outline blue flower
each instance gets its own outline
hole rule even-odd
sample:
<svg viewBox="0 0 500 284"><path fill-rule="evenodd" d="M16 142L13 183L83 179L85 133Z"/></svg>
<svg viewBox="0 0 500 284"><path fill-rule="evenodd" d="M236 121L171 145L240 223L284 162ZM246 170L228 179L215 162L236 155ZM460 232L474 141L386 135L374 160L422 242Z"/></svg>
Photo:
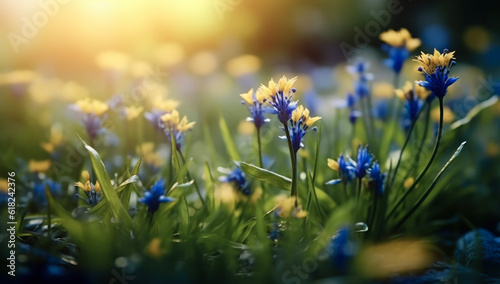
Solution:
<svg viewBox="0 0 500 284"><path fill-rule="evenodd" d="M333 267L342 273L347 273L348 268L351 261L355 254L356 250L354 244L350 240L350 230L347 228L342 228L331 238L328 249L330 256L330 260Z"/></svg>
<svg viewBox="0 0 500 284"><path fill-rule="evenodd" d="M410 52L416 49L421 43L420 39L416 38L412 38L408 30L403 28L399 31L389 30L380 34L380 39L387 44L382 45L382 50L386 51L390 57L385 61L386 65L393 69L396 74L399 74L402 68L404 62L409 56Z"/></svg>
<svg viewBox="0 0 500 284"><path fill-rule="evenodd" d="M309 110L301 105L293 111L292 116L290 120L291 126L289 130L293 149L295 153L303 146L302 141L303 138L310 128L315 131L317 128L311 126L322 117L309 117ZM280 137L284 139L287 137Z"/></svg>
<svg viewBox="0 0 500 284"><path fill-rule="evenodd" d="M33 198L36 203L41 205L42 206L46 206L47 204L47 200L45 194L45 187L48 186L50 190L53 195L58 196L62 194L61 184L58 183L49 178L50 179L42 179L36 178L34 183L33 192Z"/></svg>
<svg viewBox="0 0 500 284"><path fill-rule="evenodd" d="M262 106L265 101L265 97L260 88L255 95L253 92L253 88L248 92L240 95L243 99L242 103L248 103L248 109L252 117L248 117L247 120L253 122L258 129L271 120L265 117L265 113L275 113L274 109L271 107Z"/></svg>
<svg viewBox="0 0 500 284"><path fill-rule="evenodd" d="M375 190L377 196L380 197L383 195L384 191L384 182L386 175L381 173L380 166L378 162L375 162L370 170L370 171L369 175L371 179L370 184Z"/></svg>
<svg viewBox="0 0 500 284"><path fill-rule="evenodd" d="M362 98L368 96L370 91L369 88L369 83L373 78L373 74L367 72L369 65L367 62L359 61L353 65L347 67L347 71L352 74L356 75L358 80L354 84L355 93L358 98Z"/></svg>
<svg viewBox="0 0 500 284"><path fill-rule="evenodd" d="M144 113L144 117L151 123L154 129L160 131L162 130L161 123L161 118L165 113L166 115L167 111L155 109L152 109L151 111Z"/></svg>
<svg viewBox="0 0 500 284"><path fill-rule="evenodd" d="M260 90L256 92L261 93L269 103L275 110L271 113L277 114L278 120L284 125L286 125L291 117L293 112L297 107L297 101L293 102L291 101L293 94L296 90L293 85L297 78L297 77L288 80L284 75L277 84L271 79L268 84L268 86L261 85Z"/></svg>
<svg viewBox="0 0 500 284"><path fill-rule="evenodd" d="M138 201L143 203L147 205L148 209L149 212L153 213L157 211L161 203L169 202L175 200L172 198L168 197L164 195L165 191L164 185L164 181L161 179L155 183L152 187L150 191L146 191L144 195L144 197L140 198Z"/></svg>
<svg viewBox="0 0 500 284"><path fill-rule="evenodd" d="M418 117L418 116L423 105L423 100L419 97L423 95L422 90L414 89L412 84L410 82L406 82L402 89L396 90L396 94L400 99L404 100L404 109L402 122L404 129L408 131L410 127ZM419 87L417 84L418 88L423 88Z"/></svg>
<svg viewBox="0 0 500 284"><path fill-rule="evenodd" d="M234 170L230 172L225 176L220 176L219 181L228 183L232 183L236 188L244 194L246 195L250 195L251 191L249 182L247 181L246 176L243 171L239 168L235 168Z"/></svg>
<svg viewBox="0 0 500 284"><path fill-rule="evenodd" d="M366 175L367 171L370 167L373 159L372 155L367 150L368 146L367 145L364 149L360 144L359 146L357 156L357 161L355 162L350 162L354 165L357 178L361 179Z"/></svg>
<svg viewBox="0 0 500 284"><path fill-rule="evenodd" d="M460 78L456 77L449 77L450 69L457 63L453 61L455 52L449 52L445 49L441 55L435 48L434 50L434 55L423 53L414 60L418 62L422 65L418 70L424 74L426 80L415 82L419 85L429 90L440 99L443 99L447 92L448 87L454 83Z"/></svg>
<svg viewBox="0 0 500 284"><path fill-rule="evenodd" d="M71 109L78 112L83 115L83 122L89 138L92 141L99 135L103 133L104 129L102 129L102 121L101 119L105 117L105 113L108 111L109 107L106 103L98 100L86 98L82 100L77 101L75 104L70 106Z"/></svg>
<svg viewBox="0 0 500 284"><path fill-rule="evenodd" d="M102 127L102 123L101 118L93 113L85 113L83 117L83 122L89 138L91 142L92 141L95 140L96 137L104 133L104 129Z"/></svg>
<svg viewBox="0 0 500 284"><path fill-rule="evenodd" d="M341 179L337 179L331 180L324 184L331 185L337 184L341 182L345 184L349 182L355 178L356 174L356 169L354 165L348 160L346 160L344 156L340 155L337 161L331 160L333 159L328 159L328 166L332 169L339 172L340 178Z"/></svg>

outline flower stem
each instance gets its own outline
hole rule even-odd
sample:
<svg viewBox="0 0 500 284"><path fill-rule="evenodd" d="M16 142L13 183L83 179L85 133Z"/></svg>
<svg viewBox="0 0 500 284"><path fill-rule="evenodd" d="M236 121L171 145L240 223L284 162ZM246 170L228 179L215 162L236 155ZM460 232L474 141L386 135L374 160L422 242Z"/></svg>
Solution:
<svg viewBox="0 0 500 284"><path fill-rule="evenodd" d="M190 174L188 169L186 172L186 174L189 180L193 180L193 183L195 187L197 193L204 207L206 207L206 205L200 190L196 181L197 180L192 179ZM185 164L185 159L182 153L182 151L178 150L179 153L183 164Z"/></svg>
<svg viewBox="0 0 500 284"><path fill-rule="evenodd" d="M387 218L390 218L391 216L396 210L403 202L404 200L420 181L426 173L430 167L437 153L442 134L443 118L443 112L444 106L442 98L439 98L440 118L437 137L436 140L433 152L429 161L424 169L417 178L412 185L393 208L389 214L388 214ZM416 210L415 206L411 211L408 212L397 227L398 227Z"/></svg>
<svg viewBox="0 0 500 284"><path fill-rule="evenodd" d="M284 127L286 136L288 143L291 161L292 171L291 195L291 197L295 197L295 206L296 208L298 204L297 177L297 169L296 152L294 151L290 135L289 130L288 124L285 124Z"/></svg>
<svg viewBox="0 0 500 284"><path fill-rule="evenodd" d="M261 145L261 138L260 127L257 127L257 137L258 149L259 161L259 165L261 168L265 168L263 166L262 152Z"/></svg>

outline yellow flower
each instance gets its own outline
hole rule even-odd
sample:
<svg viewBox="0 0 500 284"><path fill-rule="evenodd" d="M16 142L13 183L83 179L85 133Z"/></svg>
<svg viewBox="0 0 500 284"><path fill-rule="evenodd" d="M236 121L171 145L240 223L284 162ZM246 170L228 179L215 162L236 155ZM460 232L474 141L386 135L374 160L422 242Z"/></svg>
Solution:
<svg viewBox="0 0 500 284"><path fill-rule="evenodd" d="M63 136L62 129L61 125L57 123L57 124L52 125L50 132L50 137L49 142L43 142L42 141L41 146L46 152L51 153L58 147L62 144L63 140Z"/></svg>
<svg viewBox="0 0 500 284"><path fill-rule="evenodd" d="M143 111L143 107L137 107L131 106L125 108L125 115L127 120L130 121L139 116L139 114Z"/></svg>
<svg viewBox="0 0 500 284"><path fill-rule="evenodd" d="M86 183L83 183L79 181L75 183L75 185L85 191L89 192L92 190L92 186L93 186L95 191L98 192L102 190L98 181L97 180L94 186L90 181L90 176L89 172L84 170L81 174L85 182Z"/></svg>
<svg viewBox="0 0 500 284"><path fill-rule="evenodd" d="M302 117L302 122L309 127L311 127L314 123L322 118L323 117L316 116L318 117L310 117L309 114L309 110L301 105L300 104L292 113L292 120L294 120L297 124Z"/></svg>
<svg viewBox="0 0 500 284"><path fill-rule="evenodd" d="M431 74L435 71L438 66L445 67L449 65L451 60L456 59L454 56L455 51L445 53L441 54L437 49L434 49L434 54L426 54L423 52L413 60L419 63L422 67L423 71L427 74Z"/></svg>
<svg viewBox="0 0 500 284"><path fill-rule="evenodd" d="M130 60L129 56L123 53L114 51L107 51L100 53L96 58L96 63L98 67L104 70L115 70L119 71L124 70L128 67Z"/></svg>
<svg viewBox="0 0 500 284"><path fill-rule="evenodd" d="M44 173L48 171L51 165L51 161L49 160L42 160L40 161L30 160L28 164L29 171L31 172L35 172Z"/></svg>
<svg viewBox="0 0 500 284"><path fill-rule="evenodd" d="M244 93L240 94L240 95L246 103L251 104L249 105L253 105L254 104L253 95L253 88L251 89L246 93Z"/></svg>
<svg viewBox="0 0 500 284"><path fill-rule="evenodd" d="M185 132L191 129L195 124L195 122L188 122L188 120L186 116L184 116L181 120L179 114L177 110L172 110L172 112L164 114L161 118L161 119L166 127L170 130L177 130L181 132Z"/></svg>
<svg viewBox="0 0 500 284"><path fill-rule="evenodd" d="M226 67L227 72L234 77L237 77L249 74L253 74L259 70L261 66L261 61L257 56L246 54L247 55L242 55L232 59L227 62Z"/></svg>
<svg viewBox="0 0 500 284"><path fill-rule="evenodd" d="M153 142L145 142L135 148L138 155L142 155L143 157L143 161L145 164L152 165L156 167L160 167L164 164L164 160L162 158L158 153L153 150L155 146Z"/></svg>
<svg viewBox="0 0 500 284"><path fill-rule="evenodd" d="M157 259L161 257L163 255L164 251L161 246L161 239L157 237L151 240L147 246L145 252L150 256Z"/></svg>
<svg viewBox="0 0 500 284"><path fill-rule="evenodd" d="M297 77L288 80L284 75L279 81L276 85L273 79L270 80L267 87L265 85L261 85L260 90L261 88L262 95L266 98L271 98L276 95L280 91L285 95L286 95L292 90L293 86L293 85L297 79Z"/></svg>
<svg viewBox="0 0 500 284"><path fill-rule="evenodd" d="M7 84L15 85L20 84L27 84L31 83L34 79L36 74L32 71L28 70L16 70L11 72L0 74L0 85Z"/></svg>
<svg viewBox="0 0 500 284"><path fill-rule="evenodd" d="M169 99L164 99L160 97L153 99L152 105L154 109L162 110L167 112L171 112L172 111L178 107L180 103L178 101Z"/></svg>
<svg viewBox="0 0 500 284"><path fill-rule="evenodd" d="M400 89L395 90L396 95L399 99L404 100L411 98L410 96L410 92L413 91L421 100L425 101L427 98L431 93L432 92L423 87L417 84L412 84L411 82L407 81L406 81L403 87Z"/></svg>
<svg viewBox="0 0 500 284"><path fill-rule="evenodd" d="M307 211L302 210L300 207L295 207L296 197L289 197L279 196L278 195L277 200L279 200L277 205L276 206L276 211L280 217L285 218L287 218L291 216L297 218L305 218L307 215Z"/></svg>
<svg viewBox="0 0 500 284"><path fill-rule="evenodd" d="M4 192L7 193L8 191L8 180L3 178L0 178L0 192Z"/></svg>
<svg viewBox="0 0 500 284"><path fill-rule="evenodd" d="M391 29L385 32L381 33L379 37L383 41L387 44L394 47L405 47L408 51L412 51L421 45L421 40L417 38L413 38L408 30L403 28L397 31Z"/></svg>
<svg viewBox="0 0 500 284"><path fill-rule="evenodd" d="M104 114L109 108L109 106L104 102L97 100L98 99L84 98L86 99L79 100L75 103L80 109L82 112L87 114L92 113L99 116L100 115Z"/></svg>
<svg viewBox="0 0 500 284"><path fill-rule="evenodd" d="M455 120L455 115L449 107L445 106L443 110L443 123L450 123ZM439 108L434 108L431 113L431 117L435 122L439 122L440 115L440 111Z"/></svg>

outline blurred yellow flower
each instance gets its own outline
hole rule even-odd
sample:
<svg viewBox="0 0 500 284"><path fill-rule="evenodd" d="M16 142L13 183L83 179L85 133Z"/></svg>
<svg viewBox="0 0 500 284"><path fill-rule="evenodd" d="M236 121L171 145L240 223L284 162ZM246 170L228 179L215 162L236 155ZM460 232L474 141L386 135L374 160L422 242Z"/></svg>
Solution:
<svg viewBox="0 0 500 284"><path fill-rule="evenodd" d="M98 116L104 114L109 108L108 104L107 103L97 100L98 99L84 98L86 99L79 100L75 103L80 109L83 113L92 113L98 115Z"/></svg>
<svg viewBox="0 0 500 284"><path fill-rule="evenodd" d="M179 114L177 110L173 110L169 113L167 113L162 116L161 119L164 124L167 128L167 129L175 131L176 130L181 132L185 132L191 129L195 124L195 122L188 122L188 120L186 116L184 116L181 120Z"/></svg>
<svg viewBox="0 0 500 284"><path fill-rule="evenodd" d="M448 106L445 106L443 110L443 123L450 123L455 120L455 115L452 111ZM440 116L440 112L439 108L435 107L431 112L431 117L435 122L439 122Z"/></svg>
<svg viewBox="0 0 500 284"><path fill-rule="evenodd" d="M62 89L64 85L62 81L56 78L48 79L38 78L32 82L28 88L28 93L32 101L39 104L45 104L55 98L58 99Z"/></svg>
<svg viewBox="0 0 500 284"><path fill-rule="evenodd" d="M8 180L3 178L0 178L0 192L4 192L7 193L8 191Z"/></svg>
<svg viewBox="0 0 500 284"><path fill-rule="evenodd" d="M410 188L413 184L414 182L414 178L412 177L408 177L404 182L404 188L406 189Z"/></svg>
<svg viewBox="0 0 500 284"><path fill-rule="evenodd" d="M63 86L61 92L61 98L62 98L67 101L70 102L77 100L82 99L89 96L89 92L85 87L74 81L67 81Z"/></svg>
<svg viewBox="0 0 500 284"><path fill-rule="evenodd" d="M338 172L339 170L339 165L337 161L333 159L328 158L327 161L327 163L328 167L332 169L333 170Z"/></svg>
<svg viewBox="0 0 500 284"><path fill-rule="evenodd" d="M169 67L175 65L179 63L184 59L185 55L184 49L183 49L182 45L172 42L170 43L166 43L161 45L156 52L156 57L158 61L161 65Z"/></svg>
<svg viewBox="0 0 500 284"><path fill-rule="evenodd" d="M214 72L217 68L219 64L217 56L212 52L208 51L204 51L196 54L190 59L189 64L190 69L194 75L205 76L210 74Z"/></svg>
<svg viewBox="0 0 500 284"><path fill-rule="evenodd" d="M373 96L379 98L383 99L387 99L392 98L394 93L394 89L393 85L387 82L380 82L378 83L374 83L372 86L371 92Z"/></svg>
<svg viewBox="0 0 500 284"><path fill-rule="evenodd" d="M253 134L255 127L253 123L245 120L240 122L237 129L238 133L244 135L249 135Z"/></svg>
<svg viewBox="0 0 500 284"><path fill-rule="evenodd" d="M153 142L145 142L135 148L138 155L142 155L143 157L143 162L148 165L151 165L155 167L161 167L165 162L163 158L158 153L154 151L155 146Z"/></svg>
<svg viewBox="0 0 500 284"><path fill-rule="evenodd" d="M302 210L300 207L295 207L296 197L288 197L284 195L279 195L274 199L278 201L277 202L277 203L275 211L280 217L285 218L291 217L300 218L305 218L307 215L307 211Z"/></svg>
<svg viewBox="0 0 500 284"><path fill-rule="evenodd" d="M29 70L17 70L9 72L0 74L0 85L7 85L28 84L32 82L35 78L35 74L33 71Z"/></svg>
<svg viewBox="0 0 500 284"><path fill-rule="evenodd" d="M405 47L408 51L412 51L421 45L421 40L417 38L413 38L408 30L403 28L397 31L390 29L387 31L380 34L379 38L387 44L394 47Z"/></svg>
<svg viewBox="0 0 500 284"><path fill-rule="evenodd" d="M261 61L258 57L254 55L246 54L247 55L242 55L234 58L230 60L226 63L226 70L231 76L236 77L256 73L261 67Z"/></svg>
<svg viewBox="0 0 500 284"><path fill-rule="evenodd" d="M44 173L48 171L49 170L51 165L51 161L49 160L42 160L38 161L34 160L30 160L28 164L28 168L30 172Z"/></svg>
<svg viewBox="0 0 500 284"><path fill-rule="evenodd" d="M105 51L97 55L96 59L96 63L98 67L104 70L123 71L129 66L130 60L129 56L123 53L114 51Z"/></svg>
<svg viewBox="0 0 500 284"><path fill-rule="evenodd" d="M51 126L49 142L43 142L42 141L41 146L46 152L50 153L54 152L55 148L59 147L62 144L63 140L63 136L62 127L60 123L56 123Z"/></svg>
<svg viewBox="0 0 500 284"><path fill-rule="evenodd" d="M125 107L124 112L125 110L125 116L127 121L130 121L134 119L139 116L142 111L143 111L143 107L137 107L131 106L129 107Z"/></svg>
<svg viewBox="0 0 500 284"><path fill-rule="evenodd" d="M145 250L146 254L147 254L152 257L157 259L161 257L163 255L164 251L161 246L161 239L157 237L155 238L154 238L150 241Z"/></svg>
<svg viewBox="0 0 500 284"><path fill-rule="evenodd" d="M143 78L149 76L152 70L153 70L150 64L144 61L135 61L130 64L130 74L135 78Z"/></svg>
<svg viewBox="0 0 500 284"><path fill-rule="evenodd" d="M177 108L180 104L178 101L169 99L163 99L162 97L158 97L153 99L152 105L154 109L163 110L163 111L170 112Z"/></svg>

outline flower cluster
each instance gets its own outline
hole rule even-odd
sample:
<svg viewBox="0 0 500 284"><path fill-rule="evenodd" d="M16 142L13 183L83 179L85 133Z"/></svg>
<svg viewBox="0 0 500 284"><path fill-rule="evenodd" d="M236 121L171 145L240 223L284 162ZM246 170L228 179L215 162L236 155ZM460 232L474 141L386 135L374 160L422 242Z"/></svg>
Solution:
<svg viewBox="0 0 500 284"><path fill-rule="evenodd" d="M261 85L260 90L261 94L269 103L274 109L273 113L277 114L278 120L284 125L286 125L291 117L292 113L297 107L297 101L293 102L291 101L292 97L296 90L293 86L294 82L296 81L297 77L288 80L284 75L277 84L271 79L267 85L269 86Z"/></svg>
<svg viewBox="0 0 500 284"><path fill-rule="evenodd" d="M389 57L390 58L386 60L386 64L393 69L395 73L399 74L402 68L404 62L409 56L410 52L414 51L418 47L421 45L421 40L417 38L413 38L408 30L403 28L397 31L391 29L387 31L380 34L380 39L385 43L381 48L388 53Z"/></svg>
<svg viewBox="0 0 500 284"><path fill-rule="evenodd" d="M353 65L348 66L347 69L348 72L356 76L357 76L357 80L354 85L355 93L358 98L363 98L369 95L370 90L369 89L369 83L373 78L373 74L367 72L369 68L369 64L364 61L359 61Z"/></svg>
<svg viewBox="0 0 500 284"><path fill-rule="evenodd" d="M257 129L261 128L262 126L271 120L265 117L265 113L277 113L272 107L262 105L266 102L265 96L261 88L258 89L256 93L254 93L252 88L249 92L241 94L242 99L242 104L248 104L248 109L252 117L248 117L247 121L252 121Z"/></svg>
<svg viewBox="0 0 500 284"><path fill-rule="evenodd" d="M302 147L303 147L302 140L305 135L310 129L315 130L318 128L311 126L322 117L309 117L309 110L300 105L293 111L290 121L291 127L289 131L293 149L295 153ZM286 139L286 135L285 137L280 137Z"/></svg>
<svg viewBox="0 0 500 284"><path fill-rule="evenodd" d="M417 81L417 84L427 89L440 99L443 99L447 92L448 87L457 81L459 77L449 77L450 69L457 63L452 59L455 59L454 55L455 51L449 53L446 49L441 53L435 49L433 54L426 54L422 52L414 61L417 61L422 66L417 69L425 75L425 81Z"/></svg>
<svg viewBox="0 0 500 284"><path fill-rule="evenodd" d="M95 184L91 183L91 179L90 175L88 171L83 171L82 174L81 174L84 180L84 183L83 183L79 181L75 183L75 187L76 186L84 191L87 197L87 198L84 197L79 194L76 195L81 198L88 204L93 207L97 205L101 199L102 197L102 193L100 185L98 181L95 182Z"/></svg>
<svg viewBox="0 0 500 284"><path fill-rule="evenodd" d="M138 201L143 203L147 205L148 209L149 212L153 213L157 211L161 203L170 202L174 200L173 198L168 197L164 195L165 191L164 184L164 180L160 179L153 185L150 191L146 191L144 195L144 197L140 198Z"/></svg>
<svg viewBox="0 0 500 284"><path fill-rule="evenodd" d="M160 125L164 131L168 139L173 135L176 145L176 150L180 151L184 139L185 133L193 128L195 122L189 122L186 116L181 119L178 111L174 109L174 110L161 116Z"/></svg>
<svg viewBox="0 0 500 284"><path fill-rule="evenodd" d="M340 155L337 161L330 159L326 160L329 167L335 171L339 172L340 178L331 180L325 183L328 185L332 185L340 183L346 184L357 178L360 180L368 175L376 187L374 189L378 192L383 192L384 180L385 176L380 171L380 165L374 161L372 154L368 152L368 146L364 147L364 149L360 144L359 146L356 161L355 161L348 156Z"/></svg>

